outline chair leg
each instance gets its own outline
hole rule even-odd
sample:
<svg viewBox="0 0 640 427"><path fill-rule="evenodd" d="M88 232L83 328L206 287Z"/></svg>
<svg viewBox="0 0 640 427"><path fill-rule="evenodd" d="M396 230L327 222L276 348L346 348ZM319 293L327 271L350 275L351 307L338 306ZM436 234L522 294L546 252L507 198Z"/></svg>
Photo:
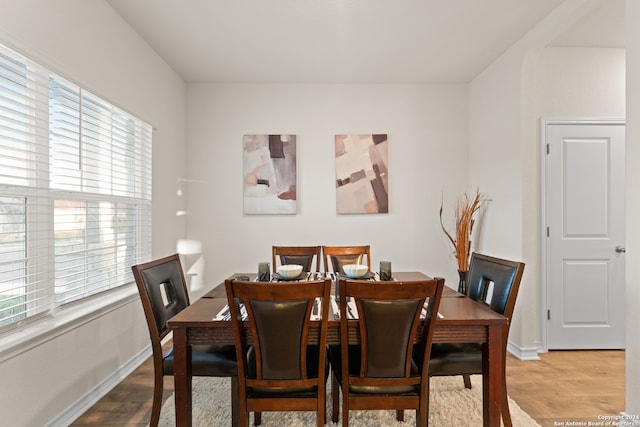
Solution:
<svg viewBox="0 0 640 427"><path fill-rule="evenodd" d="M463 380L465 388L470 389L472 388L471 380L470 379L470 375L466 374L463 374Z"/></svg>
<svg viewBox="0 0 640 427"><path fill-rule="evenodd" d="M231 395L232 413L232 427L238 427L240 421L239 396L239 391L238 378L239 377L235 376L231 378Z"/></svg>
<svg viewBox="0 0 640 427"><path fill-rule="evenodd" d="M250 424L250 414L251 413L247 412L240 411L240 415L239 413L240 418L239 423L239 427L248 427Z"/></svg>
<svg viewBox="0 0 640 427"><path fill-rule="evenodd" d="M154 380L154 387L152 407L151 416L149 426L152 427L158 427L161 410L163 390L164 383L163 382L163 374L155 375Z"/></svg>
<svg viewBox="0 0 640 427"><path fill-rule="evenodd" d="M331 374L332 380L331 386L332 390L332 421L337 424L339 415L339 400L340 396L339 389L339 385L334 373Z"/></svg>
<svg viewBox="0 0 640 427"><path fill-rule="evenodd" d="M419 408L416 412L416 427L428 427L429 423L429 413L430 391L430 379L427 375L427 381L425 392L421 399L419 404Z"/></svg>
<svg viewBox="0 0 640 427"><path fill-rule="evenodd" d="M428 418L425 425L424 421L423 423L424 415L423 413L419 408L416 412L415 417L416 415L416 424L415 422L416 427L424 427L428 425Z"/></svg>
<svg viewBox="0 0 640 427"><path fill-rule="evenodd" d="M403 422L404 420L404 410L396 410L396 417L397 421Z"/></svg>
<svg viewBox="0 0 640 427"><path fill-rule="evenodd" d="M502 411L502 415L503 423L504 427L512 427L512 421L510 415L508 399L506 384L506 383L507 382L503 383L503 388Z"/></svg>
<svg viewBox="0 0 640 427"><path fill-rule="evenodd" d="M349 423L349 412L348 391L345 393L343 390L342 413L342 426L344 427L348 427ZM347 394L347 396L344 395Z"/></svg>
<svg viewBox="0 0 640 427"><path fill-rule="evenodd" d="M326 386L324 392L324 393L318 395L317 410L317 423L318 427L324 427L326 420Z"/></svg>
<svg viewBox="0 0 640 427"><path fill-rule="evenodd" d="M254 426L258 426L261 425L261 412L255 412L254 415Z"/></svg>

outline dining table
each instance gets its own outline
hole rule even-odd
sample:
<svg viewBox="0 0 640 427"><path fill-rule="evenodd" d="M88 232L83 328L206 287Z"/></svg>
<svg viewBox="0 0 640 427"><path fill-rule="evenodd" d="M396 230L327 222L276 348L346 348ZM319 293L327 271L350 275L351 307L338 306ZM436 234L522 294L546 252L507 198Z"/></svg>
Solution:
<svg viewBox="0 0 640 427"><path fill-rule="evenodd" d="M456 343L477 342L482 344L483 372L482 376L483 392L483 426L488 427L499 427L501 423L503 380L505 372L505 355L502 348L503 326L508 323L508 319L490 309L486 304L470 299L449 287L445 286L439 309L433 336L433 343ZM201 344L216 345L235 344L231 322L227 320L220 320L218 315L227 304L224 282L210 290L200 298L168 321L168 326L173 330L174 374L174 387L176 426L183 427L192 427L192 380L190 358L190 346ZM339 322L331 307L328 322L328 344L339 344ZM394 272L392 280L402 281L423 280L430 278L422 272ZM358 342L358 323L355 319L349 327L349 342ZM247 280L256 280L257 273L237 273L229 277ZM317 339L317 328L310 329L310 340Z"/></svg>

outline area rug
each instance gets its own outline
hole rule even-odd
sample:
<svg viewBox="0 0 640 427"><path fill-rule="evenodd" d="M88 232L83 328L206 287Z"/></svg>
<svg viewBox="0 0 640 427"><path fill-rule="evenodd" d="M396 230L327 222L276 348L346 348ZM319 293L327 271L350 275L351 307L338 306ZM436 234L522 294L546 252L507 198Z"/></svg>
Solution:
<svg viewBox="0 0 640 427"><path fill-rule="evenodd" d="M429 425L437 427L451 427L482 426L482 383L481 376L475 374L472 378L472 389L465 389L461 377L436 377L431 379ZM194 377L193 382L193 427L227 427L231 425L230 380L226 378L208 378ZM349 425L353 427L370 427L374 426L395 427L404 427L415 425L415 411L405 411L405 423L398 422L395 418L395 411L350 411ZM262 416L262 426L267 427L272 426L303 427L316 425L316 412L264 412ZM513 400L509 399L510 410L514 427L539 427L538 423L519 407ZM159 426L164 427L175 426L174 399L172 395L163 405ZM337 425L330 421L331 396L329 392L327 403L327 426L341 426L341 418Z"/></svg>

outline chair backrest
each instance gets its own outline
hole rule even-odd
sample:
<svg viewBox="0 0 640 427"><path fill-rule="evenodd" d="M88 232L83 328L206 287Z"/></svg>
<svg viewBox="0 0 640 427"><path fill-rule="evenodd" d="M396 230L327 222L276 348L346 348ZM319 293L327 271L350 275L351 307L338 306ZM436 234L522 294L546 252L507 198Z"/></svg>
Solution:
<svg viewBox="0 0 640 427"><path fill-rule="evenodd" d="M133 273L139 292L154 349L167 334L170 330L167 326L167 321L190 304L188 293L179 255L175 254L166 257L145 263L132 266Z"/></svg>
<svg viewBox="0 0 640 427"><path fill-rule="evenodd" d="M312 266L314 259L316 263L316 272L320 272L321 246L272 246L272 267L274 274L277 270L277 261L280 261L280 265L294 264L303 265L303 271L309 272L312 271Z"/></svg>
<svg viewBox="0 0 640 427"><path fill-rule="evenodd" d="M502 259L474 252L471 257L469 271L467 275L467 296L475 300L487 302L491 309L511 319L515 305L518 292L525 265L524 263Z"/></svg>
<svg viewBox="0 0 640 427"><path fill-rule="evenodd" d="M359 246L322 246L325 261L324 262L324 268L325 272L329 272L329 265L331 265L333 272L343 274L344 272L342 266L350 264L363 264L366 256L366 264L370 272L371 268L370 249L369 244Z"/></svg>
<svg viewBox="0 0 640 427"><path fill-rule="evenodd" d="M445 280L441 278L416 281L406 281L373 283L369 281L341 279L339 279L340 296L347 295L340 298L340 342L341 342L343 378L347 378L349 370L348 343L348 302L352 297L356 305L360 331L361 349L359 378L349 378L349 384L356 384L360 386L384 386L387 378L404 379L413 378L413 382L426 380L428 376L428 365L437 311L439 307ZM422 334L418 342L420 359L415 366L412 362L412 356L419 325L422 325ZM424 307L426 316L421 319Z"/></svg>
<svg viewBox="0 0 640 427"><path fill-rule="evenodd" d="M257 386L262 381L271 381L269 387L274 387L274 381L279 382L282 387L288 387L287 382L299 380L311 380L307 383L301 382L292 383L298 386L309 386L318 381L318 375L325 376L327 324L331 281L309 281L302 285L298 283L262 283L227 279L225 283L236 345L239 379L247 379L247 384ZM310 318L317 297L323 298L320 326L320 340L316 349L318 356L312 359L318 361L318 366L307 366L308 356ZM248 316L248 322L242 322L242 304ZM319 372L315 379L308 376L309 371ZM250 333L252 344L250 351L246 338Z"/></svg>

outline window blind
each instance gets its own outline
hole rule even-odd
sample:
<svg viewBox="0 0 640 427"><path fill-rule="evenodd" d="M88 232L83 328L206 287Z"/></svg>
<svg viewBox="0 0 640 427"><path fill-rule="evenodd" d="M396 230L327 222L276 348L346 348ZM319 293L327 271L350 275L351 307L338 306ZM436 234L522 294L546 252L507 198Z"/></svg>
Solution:
<svg viewBox="0 0 640 427"><path fill-rule="evenodd" d="M57 306L132 282L130 266L149 259L151 250L151 178L152 130L150 125L0 44L0 327L49 311Z"/></svg>

